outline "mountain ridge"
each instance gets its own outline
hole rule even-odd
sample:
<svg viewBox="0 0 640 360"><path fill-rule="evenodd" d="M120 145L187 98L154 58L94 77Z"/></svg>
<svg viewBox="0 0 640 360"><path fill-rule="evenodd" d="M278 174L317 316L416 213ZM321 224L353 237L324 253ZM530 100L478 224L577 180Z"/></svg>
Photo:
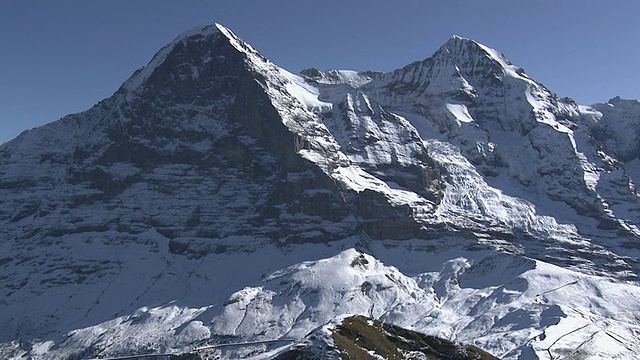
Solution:
<svg viewBox="0 0 640 360"><path fill-rule="evenodd" d="M341 314L362 314L454 340L471 341L505 358L543 357L547 352L563 353L582 340L585 356L599 357L607 336L628 339L628 347L612 347L611 354L631 354L638 345L633 339L639 325L632 315L640 295L637 284L640 204L634 185L639 167L633 141L639 112L633 101L614 100L588 108L558 97L496 51L468 39L453 37L431 57L388 73L309 69L296 76L270 62L229 30L217 24L187 31L157 53L145 68L137 71L111 96L86 111L30 131L0 146L0 228L5 306L0 340L11 358L38 358L116 356L134 353L188 351L198 341L232 338L242 341L269 340L294 334L301 339L312 329ZM263 343L249 351L224 355L233 358L268 350ZM587 329L568 336L575 323ZM615 138L628 135L619 147Z"/></svg>

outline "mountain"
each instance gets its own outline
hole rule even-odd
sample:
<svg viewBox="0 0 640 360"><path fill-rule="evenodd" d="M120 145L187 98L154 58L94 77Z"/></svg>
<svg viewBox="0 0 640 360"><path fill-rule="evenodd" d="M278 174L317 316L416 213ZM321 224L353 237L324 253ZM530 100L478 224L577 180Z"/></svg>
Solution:
<svg viewBox="0 0 640 360"><path fill-rule="evenodd" d="M268 359L306 348L340 349L339 341L325 335L350 316L363 315L395 334L409 332L475 346L504 359L587 358L631 358L640 351L640 286L640 200L634 184L640 180L640 102L615 98L604 104L582 106L567 98L561 99L493 49L455 35L430 57L391 72L304 69L298 76L275 65L225 27L214 25L187 31L157 53L147 66L135 72L113 95L88 110L29 131L0 146L0 196L1 358L66 359L105 358L150 354ZM411 352L416 359L427 355L420 346ZM372 332L360 325L355 331Z"/></svg>

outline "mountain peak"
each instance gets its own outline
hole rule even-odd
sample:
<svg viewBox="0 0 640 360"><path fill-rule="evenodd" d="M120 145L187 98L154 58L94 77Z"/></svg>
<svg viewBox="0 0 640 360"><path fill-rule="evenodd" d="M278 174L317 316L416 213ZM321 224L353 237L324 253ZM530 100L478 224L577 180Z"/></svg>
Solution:
<svg viewBox="0 0 640 360"><path fill-rule="evenodd" d="M462 43L469 43L478 44L476 41L472 40L472 39L457 35L452 35L449 39L445 44Z"/></svg>
<svg viewBox="0 0 640 360"><path fill-rule="evenodd" d="M480 66L486 69L490 69L493 74L500 78L506 76L519 79L529 83L535 82L527 75L523 69L515 65L501 52L478 42L474 40L456 35L453 35L432 57L444 56L457 64L472 61L468 64L476 64L473 66Z"/></svg>
<svg viewBox="0 0 640 360"><path fill-rule="evenodd" d="M218 32L228 39L231 44L239 51L245 53L258 56L264 61L269 61L260 54L260 53L234 33L229 29L217 23L213 25L218 31Z"/></svg>
<svg viewBox="0 0 640 360"><path fill-rule="evenodd" d="M448 55L455 57L457 59L462 57L467 58L470 56L477 56L486 57L498 63L504 67L512 66L513 64L500 52L484 45L474 40L456 35L454 35L433 55L443 52Z"/></svg>
<svg viewBox="0 0 640 360"><path fill-rule="evenodd" d="M147 65L135 71L131 77L123 83L122 88L126 90L130 93L140 88L151 76L159 66L165 62L171 53L175 50L177 46L193 38L200 38L211 39L211 37L216 37L221 33L216 23L215 25L202 26L191 29L179 35L170 43L161 48L152 58Z"/></svg>
<svg viewBox="0 0 640 360"><path fill-rule="evenodd" d="M223 29L229 31L225 27L217 23L207 25L195 27L182 33L176 37L172 43L189 38L190 37L201 35L199 36L205 36L215 34L221 32Z"/></svg>
<svg viewBox="0 0 640 360"><path fill-rule="evenodd" d="M517 70L502 54L475 41L455 34L439 48L432 56L421 61L417 61L393 72L389 75L387 81L391 83L391 87L395 90L402 89L415 92L421 96L425 94L437 95L447 93L460 95L462 99L473 99L477 97L475 85L485 82L499 82L507 75L516 74Z"/></svg>
<svg viewBox="0 0 640 360"><path fill-rule="evenodd" d="M182 68L179 74L172 74L173 77L190 77L197 78L203 67L216 59L220 60L224 59L222 47L230 45L237 51L254 59L258 58L263 62L267 60L257 51L230 30L222 25L217 23L210 25L202 26L193 28L179 35L170 43L159 50L147 65L135 71L133 75L121 86L130 94L137 90L170 58L175 58L170 61L171 66Z"/></svg>

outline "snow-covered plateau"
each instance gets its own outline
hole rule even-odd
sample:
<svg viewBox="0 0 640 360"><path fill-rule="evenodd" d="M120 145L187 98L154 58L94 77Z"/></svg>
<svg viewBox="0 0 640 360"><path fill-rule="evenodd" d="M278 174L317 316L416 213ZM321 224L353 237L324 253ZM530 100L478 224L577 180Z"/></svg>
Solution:
<svg viewBox="0 0 640 360"><path fill-rule="evenodd" d="M495 50L455 35L430 57L391 72L306 69L298 76L278 67L228 29L216 24L188 31L160 50L147 66L135 72L114 94L86 111L25 132L0 148L0 359L75 359L189 356L193 358L262 359L293 358L295 349L313 349L316 358L346 358L339 330L349 325L380 329L383 324L478 347L502 359L634 359L640 355L640 201L635 184L640 180L640 101L616 98L587 107L557 96ZM417 348L397 353L408 358L428 358ZM370 350L371 359L385 357Z"/></svg>

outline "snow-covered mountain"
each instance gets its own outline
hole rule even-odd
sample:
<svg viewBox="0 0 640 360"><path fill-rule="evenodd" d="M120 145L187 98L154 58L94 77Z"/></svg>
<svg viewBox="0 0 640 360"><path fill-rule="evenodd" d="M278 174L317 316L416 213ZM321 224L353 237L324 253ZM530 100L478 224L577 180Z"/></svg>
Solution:
<svg viewBox="0 0 640 360"><path fill-rule="evenodd" d="M569 99L561 99L493 49L455 35L432 56L389 73L307 69L297 76L275 65L225 27L214 25L185 32L157 53L147 66L135 72L114 95L86 111L28 131L0 147L0 252L1 303L0 358L60 359L104 358L137 354L195 354L233 358L274 358L317 341L331 348L331 334L347 316L360 315L417 332L474 345L505 359L631 358L640 351L640 228L640 200L634 184L640 180L640 102L615 98L604 104L582 106Z"/></svg>

